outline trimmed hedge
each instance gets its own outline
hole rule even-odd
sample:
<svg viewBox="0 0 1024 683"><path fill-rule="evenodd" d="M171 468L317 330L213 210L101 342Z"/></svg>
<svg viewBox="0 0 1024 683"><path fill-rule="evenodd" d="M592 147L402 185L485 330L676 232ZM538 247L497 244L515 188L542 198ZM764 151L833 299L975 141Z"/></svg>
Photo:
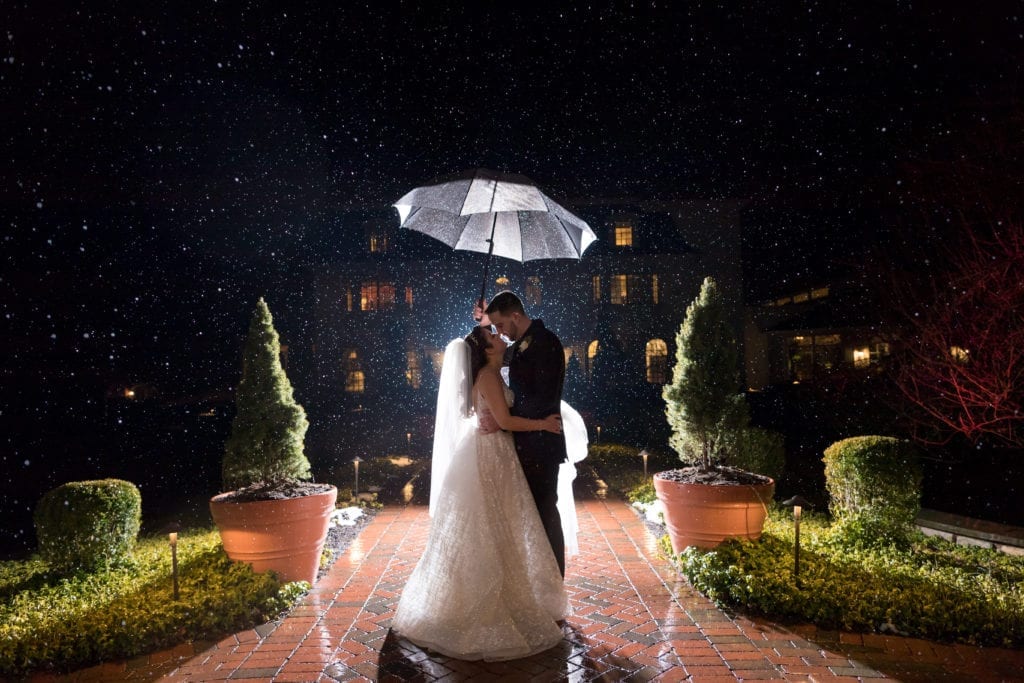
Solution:
<svg viewBox="0 0 1024 683"><path fill-rule="evenodd" d="M119 479L68 482L44 494L38 503L34 515L34 522L41 556L56 571L66 573L81 571L89 572L112 568L127 561L134 549L141 522L141 495L135 484Z"/></svg>
<svg viewBox="0 0 1024 683"><path fill-rule="evenodd" d="M831 497L830 509L840 529L844 530L851 542L865 544L888 543L898 541L911 531L920 509L922 472L910 443L892 437L874 436L858 436L838 441L827 448L824 453L826 487Z"/></svg>

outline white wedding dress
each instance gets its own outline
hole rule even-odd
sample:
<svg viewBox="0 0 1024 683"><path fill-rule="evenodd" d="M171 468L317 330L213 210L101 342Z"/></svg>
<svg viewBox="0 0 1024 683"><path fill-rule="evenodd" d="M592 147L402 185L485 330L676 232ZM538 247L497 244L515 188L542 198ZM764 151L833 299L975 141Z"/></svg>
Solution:
<svg viewBox="0 0 1024 683"><path fill-rule="evenodd" d="M432 521L426 548L403 590L392 625L394 632L426 649L463 660L505 660L529 656L555 646L564 637L557 623L571 612L557 564L515 452L512 434L501 431L480 398L476 396L477 428L463 429L443 471L443 485L433 482ZM506 399L511 406L511 392L506 388Z"/></svg>

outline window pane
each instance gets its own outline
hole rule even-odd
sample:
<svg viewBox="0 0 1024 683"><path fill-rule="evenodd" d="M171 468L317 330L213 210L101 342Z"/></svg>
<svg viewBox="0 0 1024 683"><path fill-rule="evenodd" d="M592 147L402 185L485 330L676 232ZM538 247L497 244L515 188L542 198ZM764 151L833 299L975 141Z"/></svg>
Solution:
<svg viewBox="0 0 1024 683"><path fill-rule="evenodd" d="M625 223L616 224L614 228L614 242L616 247L629 247L633 245L633 229L631 224Z"/></svg>
<svg viewBox="0 0 1024 683"><path fill-rule="evenodd" d="M648 383L665 384L668 380L668 355L667 344L661 339L650 339L646 345L646 378Z"/></svg>
<svg viewBox="0 0 1024 683"><path fill-rule="evenodd" d="M415 351L407 351L407 358L406 380L408 385L414 389L419 389L422 381L422 371L419 354Z"/></svg>
<svg viewBox="0 0 1024 683"><path fill-rule="evenodd" d="M621 305L628 302L627 290L628 275L613 275L611 285L611 303Z"/></svg>
<svg viewBox="0 0 1024 683"><path fill-rule="evenodd" d="M365 311L390 310L394 308L396 300L396 289L394 283L390 282L375 282L369 281L362 283L361 287L360 310Z"/></svg>
<svg viewBox="0 0 1024 683"><path fill-rule="evenodd" d="M379 295L378 306L378 310L393 310L395 305L396 295L396 290L393 283L379 283L378 288L378 297Z"/></svg>
<svg viewBox="0 0 1024 683"><path fill-rule="evenodd" d="M376 283L364 282L361 287L361 291L360 310L365 311L373 311L377 310L377 287Z"/></svg>
<svg viewBox="0 0 1024 683"><path fill-rule="evenodd" d="M345 391L351 393L362 393L365 389L365 378L364 373L360 370L356 370L349 373L346 382Z"/></svg>
<svg viewBox="0 0 1024 683"><path fill-rule="evenodd" d="M390 245L390 237L386 228L371 228L369 236L369 247L371 253L383 253L387 251Z"/></svg>

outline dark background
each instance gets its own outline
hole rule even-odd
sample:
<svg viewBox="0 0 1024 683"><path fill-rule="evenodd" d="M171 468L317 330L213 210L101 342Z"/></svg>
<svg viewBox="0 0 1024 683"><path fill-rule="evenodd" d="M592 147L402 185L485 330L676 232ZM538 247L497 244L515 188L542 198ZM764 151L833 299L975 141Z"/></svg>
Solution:
<svg viewBox="0 0 1024 683"><path fill-rule="evenodd" d="M416 3L168 3L6 2L0 37L0 110L2 114L0 181L0 337L3 341L0 461L8 543L32 533L27 516L41 488L111 469L165 482L143 490L147 500L174 490L177 481L216 480L220 453L203 445L219 440L225 424L168 420L167 413L121 421L104 391L112 383L146 381L160 387L171 406L223 395L238 380L238 351L255 298L266 295L280 329L296 334L308 323L310 270L347 257L335 238L349 209L384 205L435 176L480 166L527 174L562 203L595 198L743 198L746 297L755 302L845 268L879 245L907 246L899 217L907 205L900 173L906 163L945 155L969 131L1016 108L1021 92L1022 8L1019 2L827 2L568 3L518 10L477 3L465 8L425 8Z"/></svg>

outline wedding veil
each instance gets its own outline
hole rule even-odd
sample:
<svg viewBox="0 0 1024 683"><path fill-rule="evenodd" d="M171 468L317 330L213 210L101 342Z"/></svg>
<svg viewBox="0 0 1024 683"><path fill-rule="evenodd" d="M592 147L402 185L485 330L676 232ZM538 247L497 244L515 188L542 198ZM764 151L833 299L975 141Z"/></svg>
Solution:
<svg viewBox="0 0 1024 683"><path fill-rule="evenodd" d="M472 389L469 345L461 338L450 341L444 352L436 412L432 458L429 512L433 514L439 497L447 470L456 446L465 435L476 428L477 424L472 409Z"/></svg>

